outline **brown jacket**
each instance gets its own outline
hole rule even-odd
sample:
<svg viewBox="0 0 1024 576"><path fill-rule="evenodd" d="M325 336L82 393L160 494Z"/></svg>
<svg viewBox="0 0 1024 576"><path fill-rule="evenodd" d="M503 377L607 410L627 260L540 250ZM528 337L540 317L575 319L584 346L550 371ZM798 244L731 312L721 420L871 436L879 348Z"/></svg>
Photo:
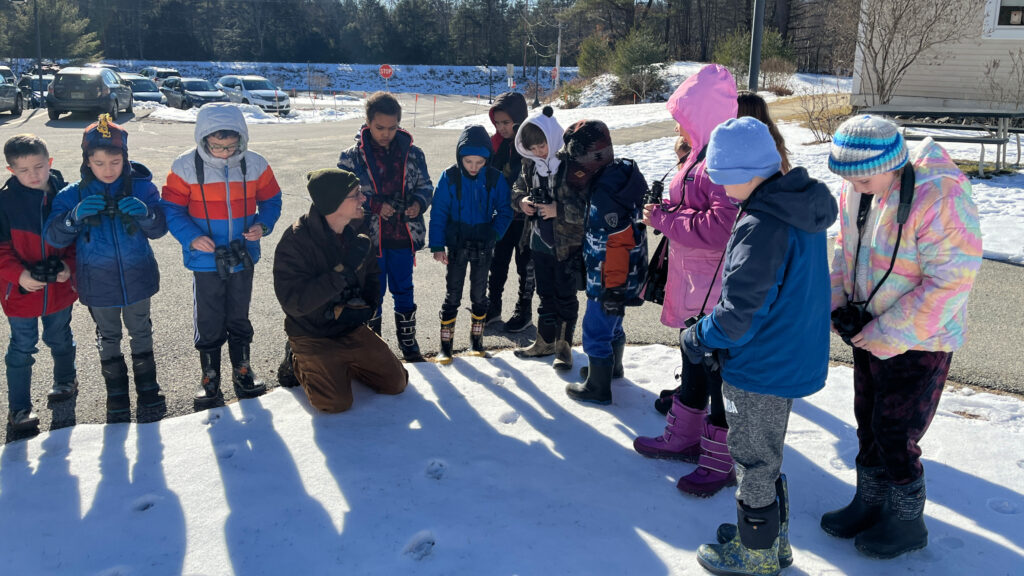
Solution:
<svg viewBox="0 0 1024 576"><path fill-rule="evenodd" d="M562 162L559 173L549 178L549 185L555 200L558 204L558 212L554 224L554 235L556 259L565 262L573 252L581 251L584 239L584 227L586 220L589 199L587 190L573 190L564 180L564 172L567 163ZM517 213L522 213L521 201L529 195L530 189L540 185L540 177L532 161L524 158L521 173L512 190L512 206ZM530 219L524 229L522 241L528 243L536 219Z"/></svg>
<svg viewBox="0 0 1024 576"><path fill-rule="evenodd" d="M318 338L333 338L346 334L370 320L380 303L378 265L374 249L369 251L355 274L359 285L349 286L346 275L334 269L341 262L346 250L357 234L370 232L366 220L354 220L341 235L335 234L317 209L311 206L309 211L284 232L276 248L273 273L275 293L286 315L285 330L288 336L306 336ZM360 297L367 303L367 308L344 306L352 297Z"/></svg>

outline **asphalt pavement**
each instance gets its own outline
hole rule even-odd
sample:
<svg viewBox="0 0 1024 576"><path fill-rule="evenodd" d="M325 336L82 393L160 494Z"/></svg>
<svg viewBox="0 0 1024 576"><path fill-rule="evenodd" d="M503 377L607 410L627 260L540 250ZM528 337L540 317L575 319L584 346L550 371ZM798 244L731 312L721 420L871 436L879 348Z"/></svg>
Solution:
<svg viewBox="0 0 1024 576"><path fill-rule="evenodd" d="M263 242L263 259L256 264L251 316L256 335L252 344L252 368L271 387L276 386L276 369L282 358L285 339L282 312L273 293L272 272L273 249L285 227L309 209L304 174L310 170L335 166L340 150L351 145L362 119L314 124L259 124L250 126L250 148L267 157L283 190L283 212L276 228ZM1024 267L985 260L970 300L968 344L954 355L950 378L957 383L1024 394L1024 290ZM161 291L151 300L158 377L168 401L168 418L193 412L192 397L200 378L198 356L193 346L191 275L182 265L181 246L170 234L152 243L161 271ZM72 325L79 347L77 356L80 391L76 399L47 408L46 397L53 363L42 342L34 369L33 402L44 430L82 423L105 422L105 390L95 349L94 325L85 308L76 303ZM430 125L487 110L466 97L438 97L435 112L431 101L418 103L418 117L412 114L414 101L410 95L399 95L405 108L402 122L425 153L433 181L455 160L455 145L460 131L433 129ZM194 145L194 124L151 121L144 110L137 115L122 115L120 122L129 132L129 157L146 165L153 173L156 186L162 187L173 159ZM94 118L78 114L51 122L43 111L26 111L20 119L0 115L0 142L23 131L38 134L48 142L55 168L61 170L68 181L76 181L81 161L81 132ZM418 253L414 275L420 345L425 354L435 354L439 346L438 314L445 290L444 267L424 251ZM624 323L629 343L678 346L678 332L660 325L660 307L648 304L629 310ZM611 133L615 144L620 145L673 135L671 121ZM489 349L502 349L527 344L535 335L533 327L519 334L505 334L498 325L488 327L484 340ZM455 351L465 351L469 345L469 311L460 313L456 332ZM397 352L391 297L385 296L383 336ZM506 319L515 306L516 278L513 264L503 302ZM850 350L833 336L832 357L837 362L850 363ZM0 343L6 344L10 326L4 321L0 325ZM229 376L223 390L229 403L235 399ZM0 394L0 414L7 413L7 394ZM575 351L576 365L586 364L585 356ZM7 429L4 441L17 438ZM469 305L467 285L464 306ZM652 236L651 250L658 240ZM579 345L579 327L575 339Z"/></svg>

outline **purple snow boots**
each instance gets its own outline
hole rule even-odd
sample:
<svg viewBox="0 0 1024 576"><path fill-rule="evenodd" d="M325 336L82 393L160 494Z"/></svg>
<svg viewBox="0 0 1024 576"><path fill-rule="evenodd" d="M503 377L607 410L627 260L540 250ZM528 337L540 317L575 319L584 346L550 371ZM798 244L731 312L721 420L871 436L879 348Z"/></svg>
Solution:
<svg viewBox="0 0 1024 576"><path fill-rule="evenodd" d="M673 397L672 406L666 417L667 423L662 436L656 437L639 437L634 440L633 447L639 453L647 457L665 459L674 459L690 462L696 462L701 452L700 447L700 436L704 428L705 411L693 409L686 406L677 398Z"/></svg>
<svg viewBox="0 0 1024 576"><path fill-rule="evenodd" d="M736 484L736 474L733 460L730 456L726 442L728 429L710 424L709 420L705 418L703 431L700 441L700 455L698 461L698 466L691 474L681 477L676 486L680 491L700 497L710 497L724 487Z"/></svg>

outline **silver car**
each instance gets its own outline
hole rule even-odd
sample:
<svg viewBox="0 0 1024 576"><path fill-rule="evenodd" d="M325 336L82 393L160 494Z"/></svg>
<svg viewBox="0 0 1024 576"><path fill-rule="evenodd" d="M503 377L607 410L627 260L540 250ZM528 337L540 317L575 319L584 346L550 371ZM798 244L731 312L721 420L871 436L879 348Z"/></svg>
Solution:
<svg viewBox="0 0 1024 576"><path fill-rule="evenodd" d="M229 75L220 78L216 85L221 91L225 93L231 102L256 105L264 111L278 114L283 116L290 113L290 100L287 94L264 77L252 75Z"/></svg>

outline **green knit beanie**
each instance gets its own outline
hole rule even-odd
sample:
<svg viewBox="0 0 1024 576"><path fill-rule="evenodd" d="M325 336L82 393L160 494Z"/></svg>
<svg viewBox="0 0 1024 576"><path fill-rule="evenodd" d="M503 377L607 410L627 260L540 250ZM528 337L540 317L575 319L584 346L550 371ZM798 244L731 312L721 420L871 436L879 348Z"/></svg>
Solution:
<svg viewBox="0 0 1024 576"><path fill-rule="evenodd" d="M359 185L359 178L351 172L336 168L327 168L310 172L306 174L308 190L312 199L313 204L322 215L329 215L336 211L353 189Z"/></svg>

